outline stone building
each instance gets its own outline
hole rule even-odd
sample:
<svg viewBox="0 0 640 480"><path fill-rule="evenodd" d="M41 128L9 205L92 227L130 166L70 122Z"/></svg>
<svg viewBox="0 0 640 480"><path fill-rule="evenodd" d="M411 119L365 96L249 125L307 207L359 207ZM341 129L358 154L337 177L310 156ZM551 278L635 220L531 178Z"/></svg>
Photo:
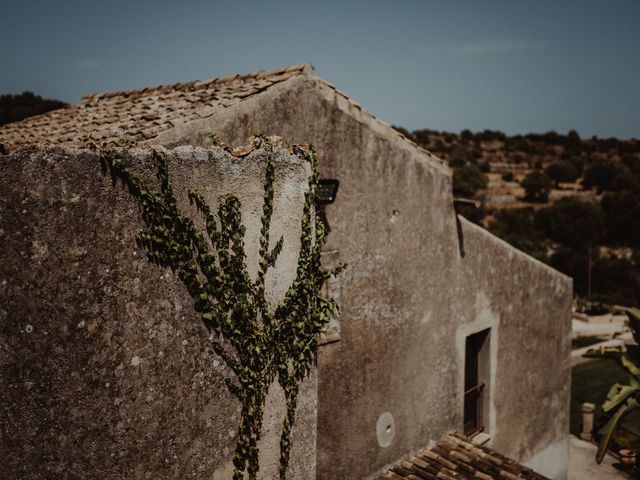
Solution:
<svg viewBox="0 0 640 480"><path fill-rule="evenodd" d="M225 383L232 368L213 352L207 330L177 272L151 264L134 237L146 227L134 199L122 186L101 173L101 162L96 152L64 146L33 146L0 156L0 352L0 479L9 480L98 478L107 480L147 478L228 480L232 478L235 437L242 418L238 399L232 396ZM278 145L272 152L247 145L230 154L226 149L182 147L165 151L174 194L180 209L204 231L201 218L188 199L187 190L195 187L214 212L221 196L233 193L241 205L247 272L255 277L258 267L267 156L274 160L273 211L270 233L284 242L276 265L265 276L266 300L274 305L282 301L297 274L303 208L310 170L308 161ZM316 375L301 384L288 478L313 479L316 429ZM267 397L260 447L260 477L267 480L278 477L280 434L287 407L282 389L274 382ZM118 154L131 171L151 182L155 173L153 155L149 148L121 149Z"/></svg>
<svg viewBox="0 0 640 480"><path fill-rule="evenodd" d="M450 432L462 432L556 480L566 477L569 427L571 280L455 214L449 167L373 116L327 81L316 76L309 64L279 70L176 85L87 96L79 104L0 128L0 143L10 150L37 140L70 145L90 136L101 142L126 137L148 145L211 145L211 133L226 144L239 144L254 133L276 134L293 143L311 143L317 147L322 177L340 180L338 199L325 210L332 232L324 255L327 263L348 262L348 269L326 287L339 300L340 312L320 349L318 361L318 409L316 470L318 479L375 478L394 462L433 444Z"/></svg>

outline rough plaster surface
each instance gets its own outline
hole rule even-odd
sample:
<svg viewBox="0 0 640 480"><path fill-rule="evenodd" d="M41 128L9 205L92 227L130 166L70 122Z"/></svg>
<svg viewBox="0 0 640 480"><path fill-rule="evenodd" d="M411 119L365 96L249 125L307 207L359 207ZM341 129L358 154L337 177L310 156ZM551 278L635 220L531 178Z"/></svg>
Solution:
<svg viewBox="0 0 640 480"><path fill-rule="evenodd" d="M310 142L318 147L321 175L341 180L337 201L326 209L332 230L326 249L350 266L340 277L340 341L322 346L319 358L318 455L318 479L366 478L391 463L438 440L444 433L462 430L462 389L464 358L460 354L461 332L475 333L475 326L492 327L491 445L505 454L524 461L567 437L569 412L571 288L570 280L462 219L461 226L466 256L461 258L449 171L313 75L304 75L287 81L208 118L161 134L154 142L208 144L204 132L211 131L232 145L255 131L280 135L294 142ZM395 435L389 447L380 447L376 434L377 419L386 411L395 419ZM558 469L564 468L566 457L560 455Z"/></svg>
<svg viewBox="0 0 640 480"><path fill-rule="evenodd" d="M495 377L491 398L495 425L490 446L524 462L536 457L548 459L549 463L540 471L558 479L567 473L568 451L566 447L569 429L571 306L571 280L495 238L474 224L462 219L463 232L467 254L459 262L460 288L455 294L462 299L458 307L463 318L480 317L483 309L490 308L494 316L499 318L497 351L495 355ZM484 299L473 303L474 294ZM459 411L462 412L462 399L459 395Z"/></svg>
<svg viewBox="0 0 640 480"><path fill-rule="evenodd" d="M0 157L0 385L0 479L188 479L229 479L235 432L240 421L238 404L223 384L229 369L210 349L205 328L192 307L192 300L174 274L150 264L133 239L142 226L138 211L128 193L101 175L98 158L91 152L57 148L31 149ZM260 149L243 158L234 158L222 149L181 147L167 153L175 191L181 207L197 217L186 198L187 187L195 186L213 206L220 195L231 192L241 198L249 265L255 272L263 193L265 152ZM272 238L284 237L284 250L267 282L272 303L280 298L295 275L300 222L309 169L307 163L277 147L275 193ZM316 376L303 383L294 433L290 478L306 479L315 477ZM277 386L269 397L262 443L262 478L273 478L277 471L278 445L285 400ZM155 172L147 150L137 149L123 153L136 171L152 179Z"/></svg>
<svg viewBox="0 0 640 480"><path fill-rule="evenodd" d="M570 455L570 437L557 441L549 445L541 451L537 453L531 458L524 460L523 464L553 480L566 480L568 476L569 465L567 461Z"/></svg>

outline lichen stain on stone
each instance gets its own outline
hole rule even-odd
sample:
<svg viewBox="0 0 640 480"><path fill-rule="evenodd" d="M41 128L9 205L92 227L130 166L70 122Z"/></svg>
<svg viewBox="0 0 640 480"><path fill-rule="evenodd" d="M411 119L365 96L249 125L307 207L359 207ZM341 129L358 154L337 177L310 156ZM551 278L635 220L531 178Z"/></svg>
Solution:
<svg viewBox="0 0 640 480"><path fill-rule="evenodd" d="M47 256L48 252L48 248L47 244L37 240L32 240L32 252L31 259L38 262L42 260Z"/></svg>

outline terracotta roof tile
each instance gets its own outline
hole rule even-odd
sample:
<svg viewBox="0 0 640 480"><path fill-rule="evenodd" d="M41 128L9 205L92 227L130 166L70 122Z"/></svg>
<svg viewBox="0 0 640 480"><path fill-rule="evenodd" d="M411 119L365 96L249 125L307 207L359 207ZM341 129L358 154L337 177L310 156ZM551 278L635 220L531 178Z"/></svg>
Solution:
<svg viewBox="0 0 640 480"><path fill-rule="evenodd" d="M153 87L82 96L81 103L0 127L0 142L12 150L35 140L41 143L79 143L90 136L103 140L117 140L123 135L140 139L151 139L163 131L192 120L209 117L219 108L228 107L263 91L273 85L313 69L309 63L265 72L260 71L247 74Z"/></svg>
<svg viewBox="0 0 640 480"><path fill-rule="evenodd" d="M549 479L489 448L473 444L469 438L459 434L454 434L443 437L433 449L419 452L407 460L402 461L381 476L379 480L417 479L422 480L460 480L464 479L475 480L547 480Z"/></svg>

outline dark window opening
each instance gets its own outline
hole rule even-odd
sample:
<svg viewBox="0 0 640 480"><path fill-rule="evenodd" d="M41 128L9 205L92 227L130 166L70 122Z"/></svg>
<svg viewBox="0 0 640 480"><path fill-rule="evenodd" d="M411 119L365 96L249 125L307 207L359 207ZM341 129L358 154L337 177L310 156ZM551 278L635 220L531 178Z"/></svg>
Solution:
<svg viewBox="0 0 640 480"><path fill-rule="evenodd" d="M485 402L486 392L489 379L489 329L466 337L465 356L464 402L464 434L468 436L474 435L485 430L486 407Z"/></svg>

